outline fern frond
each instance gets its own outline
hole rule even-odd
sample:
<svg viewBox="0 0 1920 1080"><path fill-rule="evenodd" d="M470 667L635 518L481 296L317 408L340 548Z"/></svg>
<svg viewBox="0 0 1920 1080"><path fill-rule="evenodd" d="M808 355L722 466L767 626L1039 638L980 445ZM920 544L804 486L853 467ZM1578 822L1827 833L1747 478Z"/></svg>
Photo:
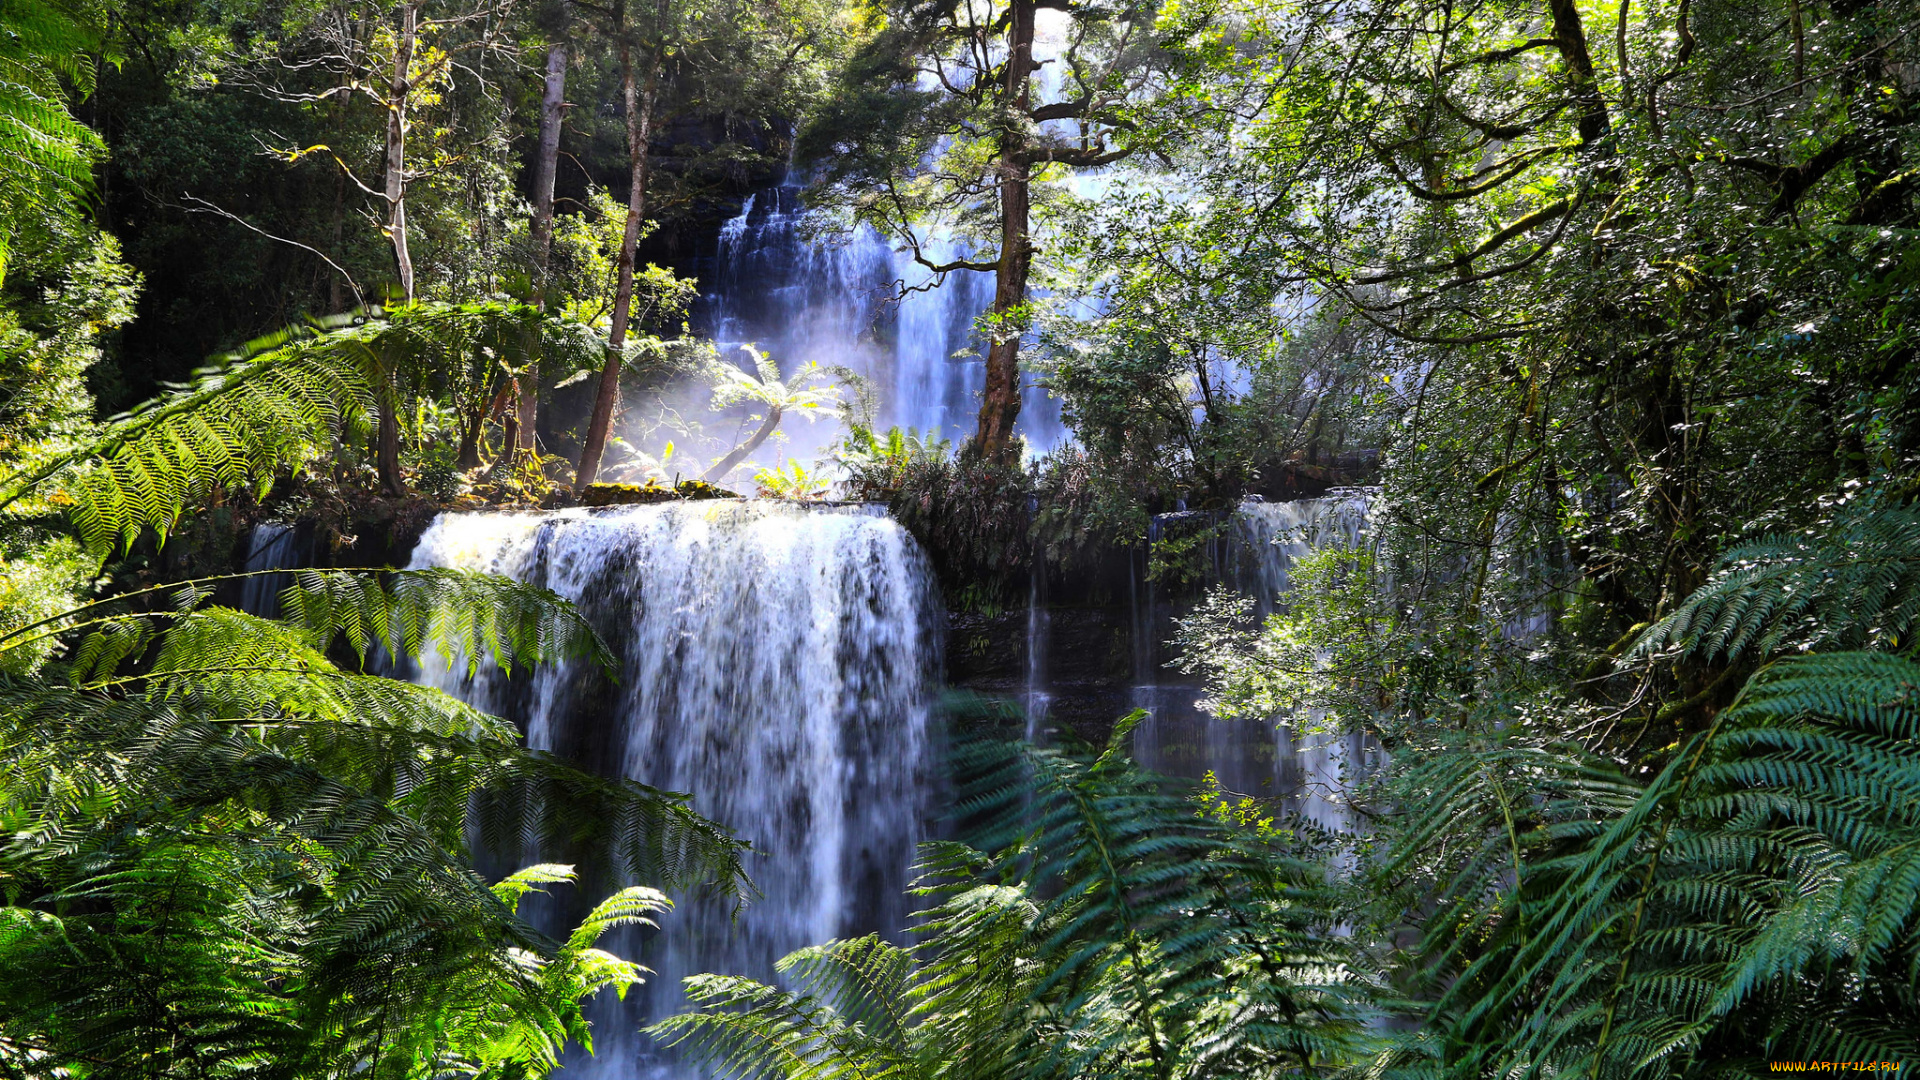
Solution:
<svg viewBox="0 0 1920 1080"><path fill-rule="evenodd" d="M83 96L90 92L95 74L92 55L101 45L98 33L83 23L65 3L10 0L0 4L0 195L21 217L68 203L91 187L91 169L103 150L102 140L89 128L75 120L68 109L63 80Z"/></svg>
<svg viewBox="0 0 1920 1080"><path fill-rule="evenodd" d="M776 969L802 986L852 1023L858 1024L881 1040L900 1041L908 1025L906 995L912 970L911 955L873 935L863 938L804 948L781 959Z"/></svg>
<svg viewBox="0 0 1920 1080"><path fill-rule="evenodd" d="M1913 1051L1920 1010L1912 977L1920 965L1920 720L1915 711L1920 665L1879 653L1839 653L1783 659L1758 672L1711 732L1695 737L1628 807L1525 857L1500 889L1499 916L1450 928L1425 948L1451 982L1430 1020L1456 1050L1456 1074L1523 1076L1551 1071L1623 1076L1678 1054L1736 1071L1818 1050L1889 1061Z"/></svg>
<svg viewBox="0 0 1920 1080"><path fill-rule="evenodd" d="M590 659L611 670L614 659L578 610L553 592L500 575L448 568L393 571L378 579L366 574L308 569L296 572L294 583L280 595L284 620L319 634L339 633L356 653L366 657L376 645L396 656L418 657L431 647L450 665L462 661L471 676L486 659L510 674L517 666Z"/></svg>
<svg viewBox="0 0 1920 1080"><path fill-rule="evenodd" d="M852 1029L826 1005L806 995L791 994L743 977L699 974L684 981L686 996L700 1010L667 1018L647 1030L708 1074L724 1080L834 1080L899 1075L886 1068L888 1055Z"/></svg>
<svg viewBox="0 0 1920 1080"><path fill-rule="evenodd" d="M1729 551L1712 579L1639 637L1627 655L1640 658L1667 649L1705 659L1767 658L1784 652L1903 648L1911 645L1916 618L1920 618L1920 508L1872 503L1847 507L1830 521L1797 534L1773 537Z"/></svg>
<svg viewBox="0 0 1920 1080"><path fill-rule="evenodd" d="M110 421L100 438L65 454L29 465L0 480L0 512L33 497L41 510L64 509L89 548L103 554L152 528L164 537L187 508L207 497L215 485L264 492L279 470L299 468L363 426L381 405L393 408L397 374L410 368L419 374L458 353L473 353L483 341L514 349L541 314L521 305L488 302L471 304L420 303L392 309L375 308L294 327L258 339L197 373L195 382Z"/></svg>
<svg viewBox="0 0 1920 1080"><path fill-rule="evenodd" d="M364 414L372 405L371 389L359 366L325 341L304 340L260 352L239 354L199 374L196 384L110 422L101 437L78 449L0 479L0 509L9 508L31 494L53 506L64 507L88 547L101 554L151 528L165 535L193 501L205 498L215 484L261 491L279 468L298 467L331 447L340 426Z"/></svg>
<svg viewBox="0 0 1920 1080"><path fill-rule="evenodd" d="M790 993L745 980L702 975L686 984L697 1011L656 1024L652 1031L723 1076L1018 1078L1106 1076L1292 1075L1342 1061L1358 1045L1357 996L1322 918L1313 872L1254 849L1111 748L1097 759L981 740L963 743L955 756L963 781L957 802L995 853L949 840L925 846L914 893L931 906L918 914L917 949L907 951L874 938L832 942L789 955L779 968L796 986Z"/></svg>

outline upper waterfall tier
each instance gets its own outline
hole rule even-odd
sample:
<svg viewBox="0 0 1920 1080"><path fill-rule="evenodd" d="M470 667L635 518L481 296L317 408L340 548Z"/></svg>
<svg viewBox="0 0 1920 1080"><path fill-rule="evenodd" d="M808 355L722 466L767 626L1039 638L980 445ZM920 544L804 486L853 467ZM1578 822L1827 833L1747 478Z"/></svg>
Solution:
<svg viewBox="0 0 1920 1080"><path fill-rule="evenodd" d="M452 514L440 516L422 537L411 565L464 567L497 572L551 589L580 607L620 659L616 684L583 665L551 668L514 680L484 675L470 682L440 667L421 678L522 724L530 745L659 787L692 793L694 806L755 845L748 868L762 894L734 920L730 904L686 902L665 918L660 939L647 944L644 961L656 970L644 1011L657 1016L677 1005L681 977L707 971L772 977L774 960L796 947L850 934L901 931L909 921L902 894L917 842L927 788L927 698L939 657L937 591L918 544L893 520L861 508L806 507L763 501L687 503L553 514ZM595 1030L601 1053L588 1072L613 1076L632 1075L634 1016L610 1017Z"/></svg>
<svg viewBox="0 0 1920 1080"><path fill-rule="evenodd" d="M1270 612L1289 590L1292 564L1301 557L1331 546L1359 547L1368 526L1369 500L1366 492L1345 488L1321 498L1280 502L1246 501L1233 514L1231 531L1240 546L1232 553L1241 560L1234 575L1238 589L1254 598L1262 613Z"/></svg>
<svg viewBox="0 0 1920 1080"><path fill-rule="evenodd" d="M775 187L749 197L738 216L722 225L711 271L702 269L701 319L724 352L748 342L771 354L786 371L810 361L847 368L870 380L878 399L878 424L911 427L957 441L973 432L984 375L984 348L973 325L993 299L992 274L956 270L931 287L928 271L864 226L840 238L815 235L794 187ZM1057 404L1029 380L1017 429L1037 451L1052 448L1064 438ZM927 255L939 261L966 255L966 250L950 239L934 235L926 243Z"/></svg>

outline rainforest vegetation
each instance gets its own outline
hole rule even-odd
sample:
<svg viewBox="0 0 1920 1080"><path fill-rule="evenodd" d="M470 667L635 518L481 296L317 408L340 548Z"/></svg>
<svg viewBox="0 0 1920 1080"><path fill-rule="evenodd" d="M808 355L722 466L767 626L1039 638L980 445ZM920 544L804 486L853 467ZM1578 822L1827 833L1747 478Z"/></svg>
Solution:
<svg viewBox="0 0 1920 1080"><path fill-rule="evenodd" d="M1331 830L1251 795L1154 777L1128 757L1130 716L1105 741L1025 740L1003 704L950 707L946 825L921 849L911 927L803 948L773 972L701 974L644 1038L717 1077L1742 1077L1805 1061L1920 1069L1920 4L1889 0L0 0L0 1076L109 1078L543 1076L595 1044L586 1003L652 977L602 935L674 920L672 893L755 901L750 844L692 809L696 796L595 774L463 700L397 676L422 663L517 671L616 662L604 637L555 592L482 572L398 568L434 513L724 496L880 502L925 545L952 611L1004 612L1039 582L1136 556L1185 603L1172 645L1217 715L1364 737L1376 764L1346 781L1352 828ZM722 354L698 316L700 251L751 193L797 185L820 245L871 230L917 267L894 296L991 275L965 364L980 391L967 438L881 428L870 374L763 352ZM1272 613L1208 575L1200 555L1234 505L1364 484L1368 528L1300 560ZM248 528L300 522L329 554L262 613L242 603ZM1058 405L1070 439L1028 446L1017 427L1033 386ZM586 900L559 931L521 916L523 898L565 888Z"/></svg>

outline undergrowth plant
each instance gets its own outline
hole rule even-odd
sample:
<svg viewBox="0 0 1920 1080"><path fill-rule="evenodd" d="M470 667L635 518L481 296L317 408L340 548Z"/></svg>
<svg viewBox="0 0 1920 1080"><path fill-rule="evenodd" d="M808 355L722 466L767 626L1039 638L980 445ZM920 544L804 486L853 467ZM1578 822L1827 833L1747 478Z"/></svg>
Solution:
<svg viewBox="0 0 1920 1080"><path fill-rule="evenodd" d="M1404 811L1388 856L1370 878L1400 911L1385 922L1420 927L1420 948L1387 963L1419 1028L1383 1053L1375 1069L1386 1076L1763 1075L1772 1061L1903 1061L1920 1053L1920 692L1920 667L1906 655L1920 545L1911 507L1872 499L1840 508L1825 528L1731 550L1718 573L1625 651L1629 665L1687 655L1710 657L1747 676L1732 703L1639 769L1528 722L1401 754L1416 763L1390 784Z"/></svg>
<svg viewBox="0 0 1920 1080"><path fill-rule="evenodd" d="M964 783L954 806L968 840L926 844L914 893L924 904L906 948L874 936L801 949L779 964L789 990L730 975L695 975L685 986L695 1010L660 1022L651 1032L704 1068L728 1077L1239 1077L1309 1076L1352 1062L1361 1043L1365 995L1327 918L1333 907L1319 867L1287 858L1257 829L1234 827L1138 767L1124 752L1137 713L1097 756L989 740L963 740L954 761Z"/></svg>
<svg viewBox="0 0 1920 1080"><path fill-rule="evenodd" d="M508 579L454 570L371 572L301 570L280 597L281 618L265 619L213 603L218 586L249 574L202 578L19 613L0 634L0 1072L19 1077L535 1076L553 1069L567 1044L591 1045L580 1001L603 988L625 989L645 972L593 947L607 928L651 920L667 906L657 887L745 892L740 843L689 808L685 796L597 776L523 745L514 728L442 692L373 673L382 664L434 655L469 674L485 664L511 672L562 659L610 662L606 649L578 613L553 593ZM308 459L367 406L365 375L335 337L322 349L297 340L236 362L108 427L103 438L0 481L0 501L46 528L48 510L62 509L82 549L99 559L147 530L168 530L216 486L258 486ZM581 852L600 863L594 875L641 883L600 903L565 940L552 941L517 916L517 898L536 887L572 880L567 868L538 867L490 887L473 870L480 849L523 850L530 844Z"/></svg>

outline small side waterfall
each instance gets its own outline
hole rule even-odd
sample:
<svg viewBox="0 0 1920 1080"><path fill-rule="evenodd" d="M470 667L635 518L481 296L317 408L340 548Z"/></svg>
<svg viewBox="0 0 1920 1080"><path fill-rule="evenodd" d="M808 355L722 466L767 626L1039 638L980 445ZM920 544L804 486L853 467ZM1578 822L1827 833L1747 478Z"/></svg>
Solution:
<svg viewBox="0 0 1920 1080"><path fill-rule="evenodd" d="M1152 585L1142 582L1135 593L1135 706L1150 713L1135 733L1135 753L1142 763L1165 773L1195 777L1211 770L1226 790L1257 796L1282 797L1289 806L1324 827L1341 828L1352 824L1342 794L1353 770L1364 766L1369 752L1362 737L1313 731L1316 717L1275 718L1271 721L1221 719L1198 708L1199 688L1190 683L1166 681L1164 643L1171 635L1172 609L1156 599ZM1294 561L1326 546L1361 544L1367 528L1367 500L1363 494L1341 493L1319 499L1272 503L1248 500L1232 514L1213 555L1217 575L1253 600L1256 614L1263 619L1285 604Z"/></svg>
<svg viewBox="0 0 1920 1080"><path fill-rule="evenodd" d="M241 569L253 575L239 581L238 609L254 615L273 619L279 614L280 604L279 596L293 581L291 570L307 564L300 550L298 529L285 524L264 523L254 526L249 536L248 551Z"/></svg>
<svg viewBox="0 0 1920 1080"><path fill-rule="evenodd" d="M838 936L902 930L910 916L903 892L933 779L929 774L928 693L939 659L937 591L919 547L898 524L868 508L815 507L761 501L669 504L588 513L441 515L423 536L411 564L490 570L551 589L580 606L621 660L617 686L578 666L542 669L529 679L462 678L441 668L421 678L521 723L531 746L663 788L693 793L695 807L756 846L748 867L762 895L734 920L729 905L687 901L664 919L662 932L640 955L657 973L641 995L644 1014L658 1017L678 1007L680 978L704 970L772 978L774 961L789 950ZM635 1012L596 1023L597 1058L569 1069L578 1075L625 1077L642 1074Z"/></svg>

